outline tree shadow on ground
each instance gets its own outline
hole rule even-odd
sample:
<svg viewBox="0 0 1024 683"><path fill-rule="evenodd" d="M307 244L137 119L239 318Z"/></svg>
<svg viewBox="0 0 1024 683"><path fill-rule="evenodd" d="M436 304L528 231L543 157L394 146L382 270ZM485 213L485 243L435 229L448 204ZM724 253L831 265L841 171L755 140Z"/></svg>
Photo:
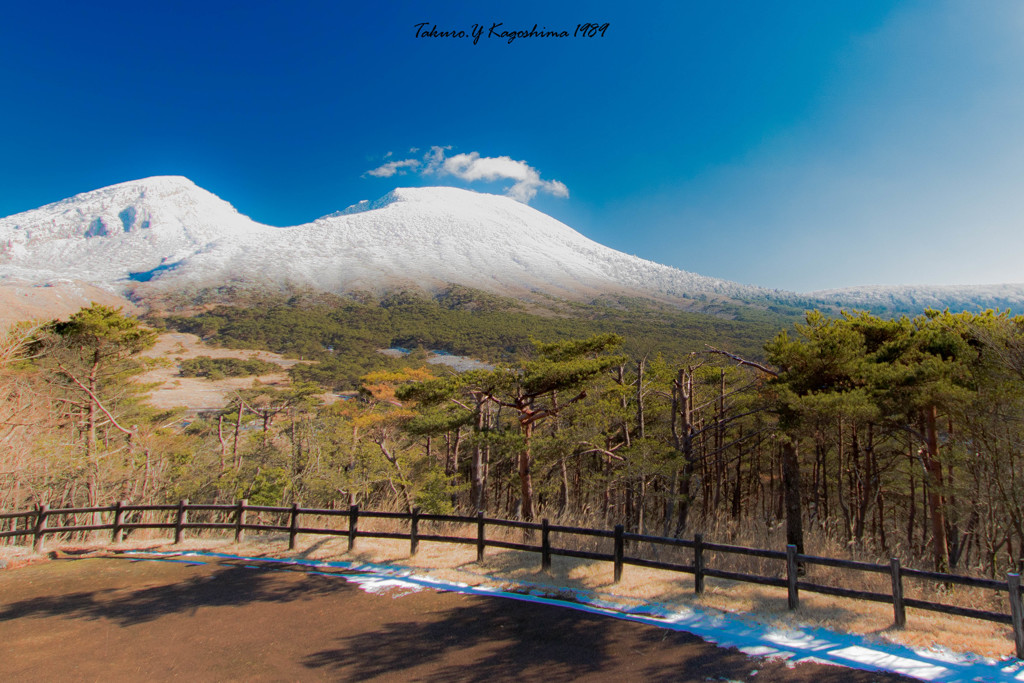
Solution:
<svg viewBox="0 0 1024 683"><path fill-rule="evenodd" d="M234 606L252 603L281 603L313 598L333 592L357 589L335 578L307 573L298 580L281 580L282 571L289 568L275 565L264 567L259 563L239 562L215 567L203 574L193 575L176 582L138 589L106 588L27 598L0 607L0 621L32 617L63 617L75 619L108 619L124 627L152 621L166 615L191 612L202 607ZM57 560L54 562L76 562L89 560ZM268 568L278 571L253 570Z"/></svg>
<svg viewBox="0 0 1024 683"><path fill-rule="evenodd" d="M888 676L828 667L787 669L785 663L754 660L735 649L718 648L693 635L559 607L497 598L483 598L464 606L415 615L415 619L387 622L360 633L339 638L336 647L309 654L302 663L309 668L329 672L331 677L349 680L446 680L476 682L499 680L568 681L586 677L651 681L780 680L768 671L787 679L823 682L889 680Z"/></svg>
<svg viewBox="0 0 1024 683"><path fill-rule="evenodd" d="M500 599L477 599L467 606L421 615L417 621L394 621L382 624L379 628L341 638L338 647L310 654L303 663L310 668L328 669L353 679L395 676L427 664L439 667L431 669L430 677L468 681L486 681L542 674L548 680L567 680L602 668L609 643L609 620L570 610Z"/></svg>
<svg viewBox="0 0 1024 683"><path fill-rule="evenodd" d="M562 607L502 598L418 592L397 599L367 594L350 582L267 561L247 560L186 567L189 562L138 562L136 573L119 571L130 562L123 560L55 560L49 578L55 587L71 573L103 586L94 590L56 590L41 594L38 582L12 603L0 604L0 621L52 617L74 620L108 620L121 626L145 625L167 615L188 615L201 608L252 606L268 608L244 614L284 620L285 652L307 671L332 679L443 680L463 681L518 680L568 681L583 678L658 681L753 680L842 681L898 680L892 676L814 666L788 671L783 663L752 660L738 651L716 648L689 634ZM203 613L229 643L249 626L236 610ZM274 613L273 606L298 602L296 608ZM77 572L77 565L100 567L96 573ZM309 615L322 614L315 628ZM109 588L111 575L122 583Z"/></svg>

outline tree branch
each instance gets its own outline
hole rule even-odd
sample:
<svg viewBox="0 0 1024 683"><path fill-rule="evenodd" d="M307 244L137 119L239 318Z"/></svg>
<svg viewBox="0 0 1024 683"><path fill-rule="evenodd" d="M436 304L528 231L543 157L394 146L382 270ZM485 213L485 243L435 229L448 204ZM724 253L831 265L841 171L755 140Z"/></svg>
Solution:
<svg viewBox="0 0 1024 683"><path fill-rule="evenodd" d="M588 442L584 442L580 444L586 446L591 446L591 448L578 453L578 455L584 455L592 453L600 453L610 458L620 461L625 461L624 457L617 454L612 450L602 448Z"/></svg>
<svg viewBox="0 0 1024 683"><path fill-rule="evenodd" d="M128 436L134 436L134 432L121 426L94 393L76 377L61 364L57 364L63 373L89 395L90 397L104 414L117 429Z"/></svg>
<svg viewBox="0 0 1024 683"><path fill-rule="evenodd" d="M731 353L717 349L709 345L705 344L705 345L709 352L725 356L738 362L739 364L753 367L761 371L774 377L778 377L779 376L778 372L758 363L744 359L743 358Z"/></svg>

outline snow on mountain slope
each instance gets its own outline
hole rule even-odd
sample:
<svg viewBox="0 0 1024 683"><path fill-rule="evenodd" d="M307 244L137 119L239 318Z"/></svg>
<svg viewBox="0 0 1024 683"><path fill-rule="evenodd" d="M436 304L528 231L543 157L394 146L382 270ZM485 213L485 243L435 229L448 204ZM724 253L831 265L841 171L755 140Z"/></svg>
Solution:
<svg viewBox="0 0 1024 683"><path fill-rule="evenodd" d="M887 313L921 312L925 307L962 309L1024 307L1024 285L964 287L869 287L798 294L743 285L690 273L615 251L591 240L553 218L509 198L448 187L400 188L373 202L363 202L307 224L283 228L262 225L241 214L224 201L182 177L154 177L110 186L0 220L0 283L47 283L68 280L96 285L113 292L191 288L231 283L309 286L327 291L382 290L404 287L436 289L452 283L514 296L540 293L561 298L586 299L607 292L680 300L697 295L762 303L774 301L792 306L864 308Z"/></svg>
<svg viewBox="0 0 1024 683"><path fill-rule="evenodd" d="M559 296L583 296L609 290L631 290L680 296L692 292L740 293L745 287L685 272L620 253L588 239L556 220L509 198L445 187L396 189L364 210L325 217L299 228L301 240L280 234L273 249L282 257L270 265L276 281L290 276L301 281L318 280L332 289L375 288L383 282L429 286L452 282L494 291L540 291ZM259 258L256 247L247 247L242 254L255 260Z"/></svg>
<svg viewBox="0 0 1024 683"><path fill-rule="evenodd" d="M277 228L255 223L212 194L179 177L157 177L115 185L0 220L0 278L37 282L72 278L117 290L140 280L167 287L214 284L224 281L308 285L331 291L417 286L431 288L453 283L504 293L541 292L561 297L579 298L613 290L679 297L700 292L736 296L768 292L686 272L630 256L598 244L552 218L512 199L446 187L396 189L373 204L366 202L299 227Z"/></svg>
<svg viewBox="0 0 1024 683"><path fill-rule="evenodd" d="M0 219L0 277L24 279L33 282L73 279L115 288L134 274L136 279L148 279L145 274L167 270L205 251L245 241L258 241L274 230L256 223L241 215L227 203L182 177L155 177L116 185L83 194L27 212Z"/></svg>

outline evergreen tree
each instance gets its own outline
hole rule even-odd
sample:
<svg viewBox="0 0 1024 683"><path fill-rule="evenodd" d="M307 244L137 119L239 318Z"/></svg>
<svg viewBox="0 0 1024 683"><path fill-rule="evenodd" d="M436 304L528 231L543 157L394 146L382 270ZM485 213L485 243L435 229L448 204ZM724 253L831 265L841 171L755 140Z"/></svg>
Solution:
<svg viewBox="0 0 1024 683"><path fill-rule="evenodd" d="M121 310L98 304L77 312L66 321L54 321L49 325L48 333L40 336L37 343L38 362L51 371L52 380L58 387L76 430L82 435L84 456L88 469L88 500L90 505L97 505L101 494L99 447L99 429L108 436L113 428L132 447L139 427L125 420L128 410L138 410L138 398L143 388L129 381L131 377L142 372L146 365L135 356L155 342L156 332L142 327L138 320L124 315Z"/></svg>

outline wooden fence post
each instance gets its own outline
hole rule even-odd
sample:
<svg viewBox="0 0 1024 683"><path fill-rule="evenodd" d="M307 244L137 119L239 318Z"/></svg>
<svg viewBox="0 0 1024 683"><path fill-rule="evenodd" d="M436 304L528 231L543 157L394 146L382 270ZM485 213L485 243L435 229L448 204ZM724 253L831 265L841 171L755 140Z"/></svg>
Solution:
<svg viewBox="0 0 1024 683"><path fill-rule="evenodd" d="M704 591L704 567L703 544L703 535L698 533L694 535L694 590L696 594L702 594Z"/></svg>
<svg viewBox="0 0 1024 683"><path fill-rule="evenodd" d="M551 566L551 556L550 537L549 520L545 518L542 521L542 537L541 541L542 563L542 570L548 570Z"/></svg>
<svg viewBox="0 0 1024 683"><path fill-rule="evenodd" d="M40 504L37 508L37 514L34 531L34 536L33 551L37 553L41 552L43 548L43 543L46 527L46 519L49 508L47 504Z"/></svg>
<svg viewBox="0 0 1024 683"><path fill-rule="evenodd" d="M485 535L485 520L483 511L479 511L477 517L477 563L482 562L484 559L485 548L486 544Z"/></svg>
<svg viewBox="0 0 1024 683"><path fill-rule="evenodd" d="M294 550L297 533L297 523L299 512L299 508L298 503L293 503L290 514L289 537L289 550Z"/></svg>
<svg viewBox="0 0 1024 683"><path fill-rule="evenodd" d="M415 556L418 550L418 542L419 544L418 531L420 511L419 507L414 507L412 511L410 530L410 556Z"/></svg>
<svg viewBox="0 0 1024 683"><path fill-rule="evenodd" d="M1017 658L1024 659L1024 608L1021 601L1021 589L1020 574L1014 573L1008 573L1008 584L1012 623L1013 627Z"/></svg>
<svg viewBox="0 0 1024 683"><path fill-rule="evenodd" d="M184 528L187 518L187 511L188 499L183 499L179 501L176 518L175 527L174 543L178 544L182 541Z"/></svg>
<svg viewBox="0 0 1024 683"><path fill-rule="evenodd" d="M359 505L351 505L349 511L348 545L348 551L350 552L354 549L357 532L357 528Z"/></svg>
<svg viewBox="0 0 1024 683"><path fill-rule="evenodd" d="M897 628L903 628L906 623L906 617L903 593L901 567L899 558L893 557L890 561L890 567L894 613L894 623Z"/></svg>
<svg viewBox="0 0 1024 683"><path fill-rule="evenodd" d="M615 526L614 533L614 582L617 583L621 580L623 566L624 550L624 526L620 524Z"/></svg>
<svg viewBox="0 0 1024 683"><path fill-rule="evenodd" d="M123 524L124 512L123 508L126 503L119 500L115 505L115 512L112 530L111 542L115 544L123 541Z"/></svg>
<svg viewBox="0 0 1024 683"><path fill-rule="evenodd" d="M796 559L797 553L797 547L791 543L786 549L788 597L788 609L795 610L799 607L799 599L797 582L798 580L798 568Z"/></svg>
<svg viewBox="0 0 1024 683"><path fill-rule="evenodd" d="M235 543L237 544L242 542L244 537L244 526L246 522L246 513L247 499L242 499L238 501L236 510L235 529Z"/></svg>

